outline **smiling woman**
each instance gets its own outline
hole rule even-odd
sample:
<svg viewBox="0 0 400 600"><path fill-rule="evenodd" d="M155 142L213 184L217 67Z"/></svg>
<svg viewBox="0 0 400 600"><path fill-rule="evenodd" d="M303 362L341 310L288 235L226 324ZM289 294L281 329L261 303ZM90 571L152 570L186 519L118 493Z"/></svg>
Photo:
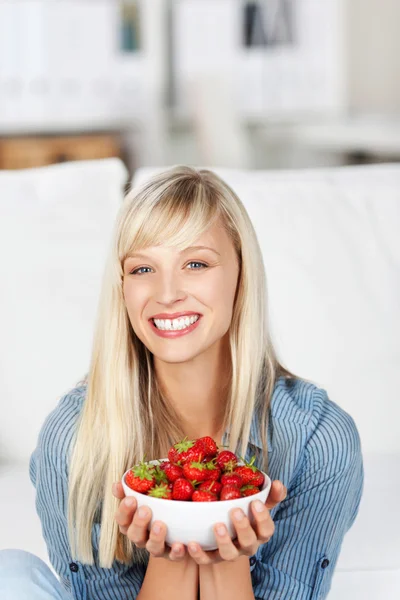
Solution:
<svg viewBox="0 0 400 600"><path fill-rule="evenodd" d="M267 318L266 283L261 252L251 220L235 192L211 170L177 166L153 177L139 188L133 188L126 196L117 219L113 248L105 274L86 398L71 462L70 481L70 521L77 524L77 554L88 559L91 547L83 526L90 514L90 508L82 482L89 473L95 494L97 481L111 486L131 466L146 456L150 459L166 456L169 447L179 439L211 435L220 443L229 427L231 448L244 456L247 450L253 414L256 407L260 409L260 437L264 442L261 461L264 472L268 470L268 451L266 437L269 405L277 376L296 377L280 364L271 343ZM110 567L114 557L127 562L149 558L123 538L118 538L106 511L114 507L106 496L103 508L102 534L105 542L100 544L100 564ZM201 316L196 322L178 321L176 332L175 316L187 312ZM109 431L109 439L94 434L93 422ZM97 457L97 462L87 461L88 439L91 445L90 456ZM106 423L99 421L102 407L108 415ZM108 543L110 539L117 541L114 556ZM160 315L157 324L150 320Z"/></svg>
<svg viewBox="0 0 400 600"><path fill-rule="evenodd" d="M114 236L102 283L89 372L85 380L64 396L42 427L36 451L31 455L30 474L38 493L37 507L52 560L64 586L76 599L121 600L127 597L142 600L171 600L177 597L195 600L199 586L202 599L252 600L256 598L324 598L328 591L343 537L357 515L364 478L358 431L351 417L329 399L325 391L288 371L278 359L270 334L266 277L262 254L252 222L239 198L223 180L210 170L178 165L149 179L143 186L128 191L116 221ZM143 517L125 502L123 494L111 494L112 484L139 461L165 458L171 445L184 438L210 437L248 461L255 455L255 465L274 482L266 505L251 527L247 515L235 523L237 538L235 544L224 534L218 538L218 553L214 555L182 548L177 555L163 541L168 524L161 523L162 532L148 531L151 515ZM18 576L8 578L12 589L32 571L23 561ZM280 499L277 479L287 487L287 498L272 512Z"/></svg>

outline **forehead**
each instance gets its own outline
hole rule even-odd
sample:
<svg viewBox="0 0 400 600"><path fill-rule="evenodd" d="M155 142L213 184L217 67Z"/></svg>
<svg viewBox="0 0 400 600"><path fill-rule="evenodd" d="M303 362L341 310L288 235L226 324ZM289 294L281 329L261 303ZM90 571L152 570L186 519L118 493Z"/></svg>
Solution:
<svg viewBox="0 0 400 600"><path fill-rule="evenodd" d="M217 257L229 253L231 247L233 248L233 244L229 236L224 228L221 224L217 223L211 227L188 247L179 252L175 248L164 245L156 246L151 246L139 249L130 253L127 259L134 256L142 256L160 253L183 254L190 251L200 251L211 252L216 259Z"/></svg>

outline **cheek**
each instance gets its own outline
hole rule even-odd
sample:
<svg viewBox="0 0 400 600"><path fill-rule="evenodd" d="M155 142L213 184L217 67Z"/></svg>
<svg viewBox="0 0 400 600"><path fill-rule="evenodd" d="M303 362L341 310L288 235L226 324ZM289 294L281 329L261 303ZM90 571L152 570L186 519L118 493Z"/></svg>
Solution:
<svg viewBox="0 0 400 600"><path fill-rule="evenodd" d="M235 291L235 287L232 287L231 282L226 280L224 281L216 281L215 284L203 290L201 298L205 305L208 306L213 313L214 317L218 319L218 323L223 327L228 327L231 321Z"/></svg>
<svg viewBox="0 0 400 600"><path fill-rule="evenodd" d="M136 288L135 290L134 286L128 284L123 287L123 292L124 300L127 311L130 318L131 322L138 320L141 313L144 301L143 294L140 293L140 289Z"/></svg>

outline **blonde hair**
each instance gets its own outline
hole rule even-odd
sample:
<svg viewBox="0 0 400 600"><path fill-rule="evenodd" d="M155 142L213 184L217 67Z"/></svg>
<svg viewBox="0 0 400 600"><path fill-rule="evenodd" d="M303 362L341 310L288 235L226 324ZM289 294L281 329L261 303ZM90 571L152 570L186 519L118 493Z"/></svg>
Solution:
<svg viewBox="0 0 400 600"><path fill-rule="evenodd" d="M178 416L157 384L153 368L153 355L135 334L130 322L123 297L124 259L140 248L163 244L180 250L193 244L211 226L220 219L234 245L240 267L229 335L231 366L231 382L228 390L224 424L230 431L229 448L244 457L246 453L253 411L260 410L260 433L263 444L262 460L259 468L268 473L268 451L266 437L269 407L277 377L300 379L281 365L272 344L268 323L266 278L262 255L252 223L240 199L222 179L210 170L178 165L154 176L139 188L133 188L126 195L115 223L111 249L105 268L99 302L85 400L79 416L71 450L69 478L68 527L72 558L93 566L92 528L101 507L101 523L98 554L100 568L111 568L114 560L130 565L136 562L146 564L150 553L145 549L139 549L120 532L114 517L119 503L112 493L112 483L119 480L126 471L146 456L146 460L160 458L167 448L185 436Z"/></svg>

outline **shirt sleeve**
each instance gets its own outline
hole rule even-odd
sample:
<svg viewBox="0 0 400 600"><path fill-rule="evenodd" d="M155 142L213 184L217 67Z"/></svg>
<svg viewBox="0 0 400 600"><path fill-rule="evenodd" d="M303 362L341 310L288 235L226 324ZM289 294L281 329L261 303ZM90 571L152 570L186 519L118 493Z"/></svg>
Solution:
<svg viewBox="0 0 400 600"><path fill-rule="evenodd" d="M363 491L364 477L363 463L359 433L351 416L327 398L326 391L318 388L315 392L316 409L310 421L310 433L304 454L303 464L299 474L291 484L284 501L270 511L275 525L274 534L269 542L260 546L256 555L256 563L251 573L255 600L320 600L326 598L331 586L332 578L345 534L350 529L357 515Z"/></svg>

